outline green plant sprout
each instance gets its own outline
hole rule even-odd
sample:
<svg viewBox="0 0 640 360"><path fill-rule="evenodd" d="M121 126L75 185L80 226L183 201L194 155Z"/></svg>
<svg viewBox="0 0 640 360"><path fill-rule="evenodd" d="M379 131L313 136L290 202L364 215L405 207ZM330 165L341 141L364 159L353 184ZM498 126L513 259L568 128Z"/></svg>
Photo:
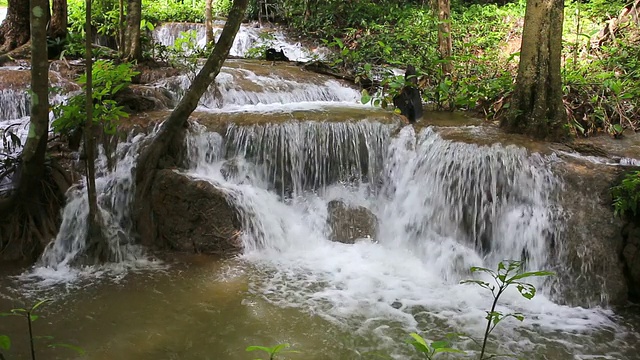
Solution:
<svg viewBox="0 0 640 360"><path fill-rule="evenodd" d="M7 313L0 313L0 316L4 317L9 316L16 316L24 318L26 320L28 327L29 344L30 346L31 360L36 360L35 341L39 339L53 340L53 336L34 336L33 328L33 324L40 316L35 314L36 310L45 304L51 301L51 299L45 299L40 301L39 301L29 308L18 308L12 309ZM81 355L84 354L84 350L76 346L63 343L54 343L47 346L51 348L67 348L75 351ZM10 350L11 344L10 338L6 335L0 335L0 350L4 350L6 351ZM7 360L1 352L0 351L0 360Z"/></svg>
<svg viewBox="0 0 640 360"><path fill-rule="evenodd" d="M250 346L245 349L249 352L258 351L262 351L266 352L269 356L269 360L274 360L277 354L282 353L299 353L299 351L291 350L285 350L291 346L286 343L281 343L283 344L278 344L271 347L259 346ZM261 359L255 359L258 360L263 360Z"/></svg>
<svg viewBox="0 0 640 360"><path fill-rule="evenodd" d="M547 271L539 271L523 272L523 261L517 261L509 260L500 262L496 271L481 267L471 267L471 273L482 272L489 274L495 282L495 285L479 280L472 279L461 281L461 284L471 283L476 284L483 288L490 290L494 299L491 308L486 317L487 323L483 339L481 351L479 359L483 360L485 355L486 347L489 336L498 324L503 320L510 317L518 320L522 322L524 319L524 315L520 313L514 313L504 314L496 310L499 299L509 286L515 285L519 293L525 298L529 300L533 298L536 293L536 289L532 284L521 281L533 277L551 276L555 273Z"/></svg>
<svg viewBox="0 0 640 360"><path fill-rule="evenodd" d="M446 353L450 353L465 354L465 352L461 350L450 347L452 343L448 340L435 341L428 344L425 339L416 333L410 333L411 339L407 341L409 344L413 345L416 350L424 355L427 359L431 360L435 358L437 354ZM450 334L446 337L451 338L457 337L457 334Z"/></svg>

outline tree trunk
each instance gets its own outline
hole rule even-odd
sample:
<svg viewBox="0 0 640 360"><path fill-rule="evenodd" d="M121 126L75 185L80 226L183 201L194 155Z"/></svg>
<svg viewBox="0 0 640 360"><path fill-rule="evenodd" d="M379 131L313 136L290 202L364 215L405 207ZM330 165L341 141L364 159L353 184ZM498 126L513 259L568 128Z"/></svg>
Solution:
<svg viewBox="0 0 640 360"><path fill-rule="evenodd" d="M438 29L438 40L440 56L443 61L442 64L442 70L444 75L451 74L453 68L451 60L452 52L451 22L450 15L450 0L437 0L437 10L439 22Z"/></svg>
<svg viewBox="0 0 640 360"><path fill-rule="evenodd" d="M214 40L213 28L212 7L212 1L214 0L206 0L205 9L205 29L206 43L207 45L212 44L213 44Z"/></svg>
<svg viewBox="0 0 640 360"><path fill-rule="evenodd" d="M118 36L118 51L121 57L124 55L125 41L125 33L126 29L125 25L124 4L124 0L119 0L118 4L119 8L119 13Z"/></svg>
<svg viewBox="0 0 640 360"><path fill-rule="evenodd" d="M128 0L127 3L126 29L125 36L124 58L130 61L135 60L142 60L141 36L141 32L140 28L141 24L141 0Z"/></svg>
<svg viewBox="0 0 640 360"><path fill-rule="evenodd" d="M21 154L21 162L17 171L13 178L17 182L16 191L7 198L1 199L0 204L0 253L7 258L17 258L16 254L3 254L12 242L20 242L11 247L19 250L21 256L33 257L41 251L43 242L49 240L45 234L47 225L43 225L46 221L46 205L43 200L44 196L43 186L46 172L46 153L48 137L49 112L48 91L48 70L49 66L47 52L47 15L48 0L31 0L30 18L26 23L30 23L31 49L31 91L30 120L28 136Z"/></svg>
<svg viewBox="0 0 640 360"><path fill-rule="evenodd" d="M163 124L158 133L153 140L142 152L137 160L136 181L135 212L138 231L144 243L152 244L155 239L155 227L151 213L149 198L156 170L159 166L160 159L167 154L169 148L184 128L188 118L195 109L201 97L209 86L215 79L228 55L245 14L249 0L234 0L233 5L221 35L213 50L202 68L196 76L189 88L169 117Z"/></svg>
<svg viewBox="0 0 640 360"><path fill-rule="evenodd" d="M8 7L6 17L0 26L0 53L8 52L22 45L27 43L30 37L30 26L29 22L30 16L29 7L30 5L29 0L8 0ZM48 5L42 10L48 9Z"/></svg>
<svg viewBox="0 0 640 360"><path fill-rule="evenodd" d="M92 69L93 65L92 56L92 48L91 9L91 0L86 0L85 41L86 91L85 90L86 109L86 122L84 128L84 143L87 192L89 207L89 212L86 257L95 261L102 262L109 260L109 255L108 246L102 232L102 218L98 205L95 178L95 133L93 129L93 109L92 84Z"/></svg>
<svg viewBox="0 0 640 360"><path fill-rule="evenodd" d="M515 88L511 101L510 112L501 124L509 131L528 134L538 138L557 138L563 136L562 126L566 118L562 100L561 59L563 16L564 0L527 0L519 67Z"/></svg>
<svg viewBox="0 0 640 360"><path fill-rule="evenodd" d="M52 13L51 22L49 27L49 31L48 35L52 38L59 38L63 39L67 37L68 14L67 0L52 0Z"/></svg>
<svg viewBox="0 0 640 360"><path fill-rule="evenodd" d="M32 64L31 71L31 95L29 135L22 152L22 169L20 178L19 191L25 196L30 197L31 192L38 192L39 184L44 177L45 167L45 156L48 137L49 112L48 91L48 70L49 66L47 52L47 25L46 10L48 6L48 0L32 0L31 25L30 33L31 37Z"/></svg>

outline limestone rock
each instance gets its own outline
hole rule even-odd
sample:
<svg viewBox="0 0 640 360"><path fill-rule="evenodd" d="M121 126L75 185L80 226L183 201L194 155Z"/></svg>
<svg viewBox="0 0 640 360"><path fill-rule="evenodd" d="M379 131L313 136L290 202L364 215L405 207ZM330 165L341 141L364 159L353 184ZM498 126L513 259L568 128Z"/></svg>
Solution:
<svg viewBox="0 0 640 360"><path fill-rule="evenodd" d="M627 282L624 275L624 265L620 259L624 244L622 235L623 221L614 215L610 190L622 170L618 167L594 164L584 161L570 161L556 165L556 171L563 176L565 185L561 192L561 204L567 217L564 235L565 239L556 245L564 247L560 251L559 267L556 279L563 288L563 298L570 304L590 307L600 305L625 303L628 298Z"/></svg>
<svg viewBox="0 0 640 360"><path fill-rule="evenodd" d="M375 236L378 228L378 220L374 214L366 208L361 206L350 207L342 201L338 200L334 200L328 203L328 216L327 221L331 231L330 240L344 243L353 244L357 239Z"/></svg>
<svg viewBox="0 0 640 360"><path fill-rule="evenodd" d="M152 199L152 209L155 223L158 231L159 247L185 251L192 251L197 253L232 254L242 250L242 245L239 238L241 227L238 212L227 200L225 194L209 182L201 180L195 180L171 170L162 170L157 173L153 186Z"/></svg>
<svg viewBox="0 0 640 360"><path fill-rule="evenodd" d="M629 295L631 300L636 302L640 301L640 227L636 224L628 224L623 233L626 241L622 255L626 268L626 272L629 283Z"/></svg>

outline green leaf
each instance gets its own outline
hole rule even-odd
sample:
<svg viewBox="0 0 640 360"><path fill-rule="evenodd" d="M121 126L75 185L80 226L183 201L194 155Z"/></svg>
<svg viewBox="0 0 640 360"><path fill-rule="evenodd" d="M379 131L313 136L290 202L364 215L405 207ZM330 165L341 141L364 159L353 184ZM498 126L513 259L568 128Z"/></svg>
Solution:
<svg viewBox="0 0 640 360"><path fill-rule="evenodd" d="M418 351L429 354L431 351L431 349L424 339L419 335L416 333L410 333L412 334L408 334L414 339L406 341L415 347Z"/></svg>
<svg viewBox="0 0 640 360"><path fill-rule="evenodd" d="M30 317L30 321L32 322L36 321L39 317L38 315L31 314Z"/></svg>
<svg viewBox="0 0 640 360"><path fill-rule="evenodd" d="M245 349L247 352L258 351L264 351L268 353L272 352L270 347L258 346L249 346Z"/></svg>
<svg viewBox="0 0 640 360"><path fill-rule="evenodd" d="M555 273L548 271L534 271L532 272L527 272L519 274L516 275L508 279L507 282L514 282L514 281L530 277L555 276Z"/></svg>
<svg viewBox="0 0 640 360"><path fill-rule="evenodd" d="M370 102L371 101L371 97L366 89L363 89L362 91L361 98L361 102L362 104L366 104Z"/></svg>
<svg viewBox="0 0 640 360"><path fill-rule="evenodd" d="M440 341L436 341L431 343L431 348L436 349L438 349L448 347L449 343L450 342L442 340Z"/></svg>
<svg viewBox="0 0 640 360"><path fill-rule="evenodd" d="M458 349L452 348L438 348L440 349L435 349L435 353L455 353L464 354L467 352Z"/></svg>
<svg viewBox="0 0 640 360"><path fill-rule="evenodd" d="M62 343L55 343L57 344L52 344L48 345L48 347L53 348L66 348L74 351L80 355L84 355L85 354L85 350L80 347L74 345Z"/></svg>
<svg viewBox="0 0 640 360"><path fill-rule="evenodd" d="M9 337L5 335L0 335L0 349L6 350L10 350L11 345L11 341Z"/></svg>
<svg viewBox="0 0 640 360"><path fill-rule="evenodd" d="M41 306L47 303L53 301L50 299L43 299L32 306L30 311L32 312L39 308Z"/></svg>

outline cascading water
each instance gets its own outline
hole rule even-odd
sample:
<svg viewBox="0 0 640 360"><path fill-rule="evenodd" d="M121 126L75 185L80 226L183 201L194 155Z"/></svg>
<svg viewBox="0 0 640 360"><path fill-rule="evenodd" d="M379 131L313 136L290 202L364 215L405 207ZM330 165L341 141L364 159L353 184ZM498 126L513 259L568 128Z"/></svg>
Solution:
<svg viewBox="0 0 640 360"><path fill-rule="evenodd" d="M271 47L279 50L282 49L291 61L307 61L315 59L323 59L327 53L326 49L319 48L311 50L301 45L299 42L291 43L280 30L259 28L254 24L242 24L230 51L230 55L240 57L245 57L250 49L256 47ZM153 37L156 42L166 46L173 46L183 32L194 31L196 35L197 47L204 48L206 44L205 29L204 24L194 23L166 23L157 27L153 33ZM222 31L223 22L216 22L214 25L214 35L216 42Z"/></svg>
<svg viewBox="0 0 640 360"><path fill-rule="evenodd" d="M395 137L391 137L391 126L366 122L355 123L292 123L245 127L231 126L224 137L198 134L189 139L189 148L207 150L191 152L192 165L187 175L209 181L226 192L230 200L240 209L244 224L244 258L259 267L261 275L252 281L253 289L276 304L301 308L348 328L391 336L392 328L415 329L440 324L441 330L432 330L439 335L462 327L476 335L482 332L484 311L492 298L473 286L458 284L460 280L471 277L467 269L472 266L495 267L499 261L506 259L524 260L529 269L550 268L555 240L563 230L553 221L559 215L554 203L554 189L562 184L546 167L551 158L527 154L526 150L512 146L482 146L445 141L430 128L415 134L412 127L406 127ZM579 331L610 324L605 313L556 305L542 294L525 305L517 293L508 292L499 311L520 311L528 316L527 326L546 330ZM348 245L329 241L328 202L336 199L370 209L379 219L381 229L375 238ZM506 323L500 335L508 337L518 324ZM235 171L229 171L229 158ZM544 283L534 283L545 290Z"/></svg>
<svg viewBox="0 0 640 360"><path fill-rule="evenodd" d="M297 308L320 317L354 334L375 338L380 348L398 358L408 358L407 349L396 344L407 332L428 329L429 339L441 339L446 333L463 331L476 336L483 331L485 311L493 298L473 285L460 285L459 281L473 276L467 270L472 266L495 267L500 259L523 259L529 269L558 268L557 259L563 231L556 190L563 183L547 169L554 157L544 157L513 146L481 146L444 140L431 127L416 133L411 126L396 132L395 125L366 120L372 111L357 103L359 92L327 77L309 76L293 66L274 66L230 60L200 103L200 110L241 121L225 125L226 133L208 132L205 126L195 126L187 138L188 176L209 181L227 194L229 200L239 209L243 227L242 239L245 251L240 261L249 268L249 292L279 306ZM515 291L507 292L497 310L505 312L520 311L528 317L524 325L507 320L496 330L502 342L500 349L534 357L536 347L561 347L564 354L598 347L588 335L590 329L615 329L608 311L560 306L549 300L547 283L535 282L542 293L526 303ZM132 240L131 206L135 160L144 136L139 134L119 145L116 170L108 170L104 156L99 163L98 192L114 259L119 267L152 266ZM82 183L69 193L60 232L45 252L37 267L23 277L45 279L44 284L66 282L78 274L71 265L83 263L88 205ZM331 241L329 202L338 200L349 206L366 208L379 219L379 230L372 239L362 239L351 245ZM305 121L243 125L242 116L268 116L303 111ZM342 122L324 122L327 111L347 108L366 115ZM190 83L187 76L161 81L178 98Z"/></svg>
<svg viewBox="0 0 640 360"><path fill-rule="evenodd" d="M139 267L155 267L157 263L148 259L141 246L132 242L133 227L131 209L134 191L133 180L136 158L141 145L146 137L145 133L129 136L125 142L119 143L111 161L101 150L96 163L96 189L98 196L98 205L101 213L104 238L108 241L111 257L110 261L116 266L111 266L109 270L129 269ZM62 214L62 222L56 239L49 244L32 272L25 274L24 279L36 279L42 285L73 281L78 275L77 265L93 265L93 259L86 257L89 211L86 185L84 181L68 191L66 204Z"/></svg>
<svg viewBox="0 0 640 360"><path fill-rule="evenodd" d="M200 105L209 109L221 109L225 111L242 110L257 110L282 109L282 105L287 105L287 109L292 109L292 105L305 108L314 103L324 105L331 104L354 105L361 95L354 89L346 87L336 80L323 79L312 82L299 81L292 78L283 78L287 73L279 74L259 75L249 69L224 67L216 79L216 84L211 86L200 100ZM164 87L175 93L178 98L184 94L191 82L187 75L161 81L160 86ZM300 72L297 68L291 69Z"/></svg>

